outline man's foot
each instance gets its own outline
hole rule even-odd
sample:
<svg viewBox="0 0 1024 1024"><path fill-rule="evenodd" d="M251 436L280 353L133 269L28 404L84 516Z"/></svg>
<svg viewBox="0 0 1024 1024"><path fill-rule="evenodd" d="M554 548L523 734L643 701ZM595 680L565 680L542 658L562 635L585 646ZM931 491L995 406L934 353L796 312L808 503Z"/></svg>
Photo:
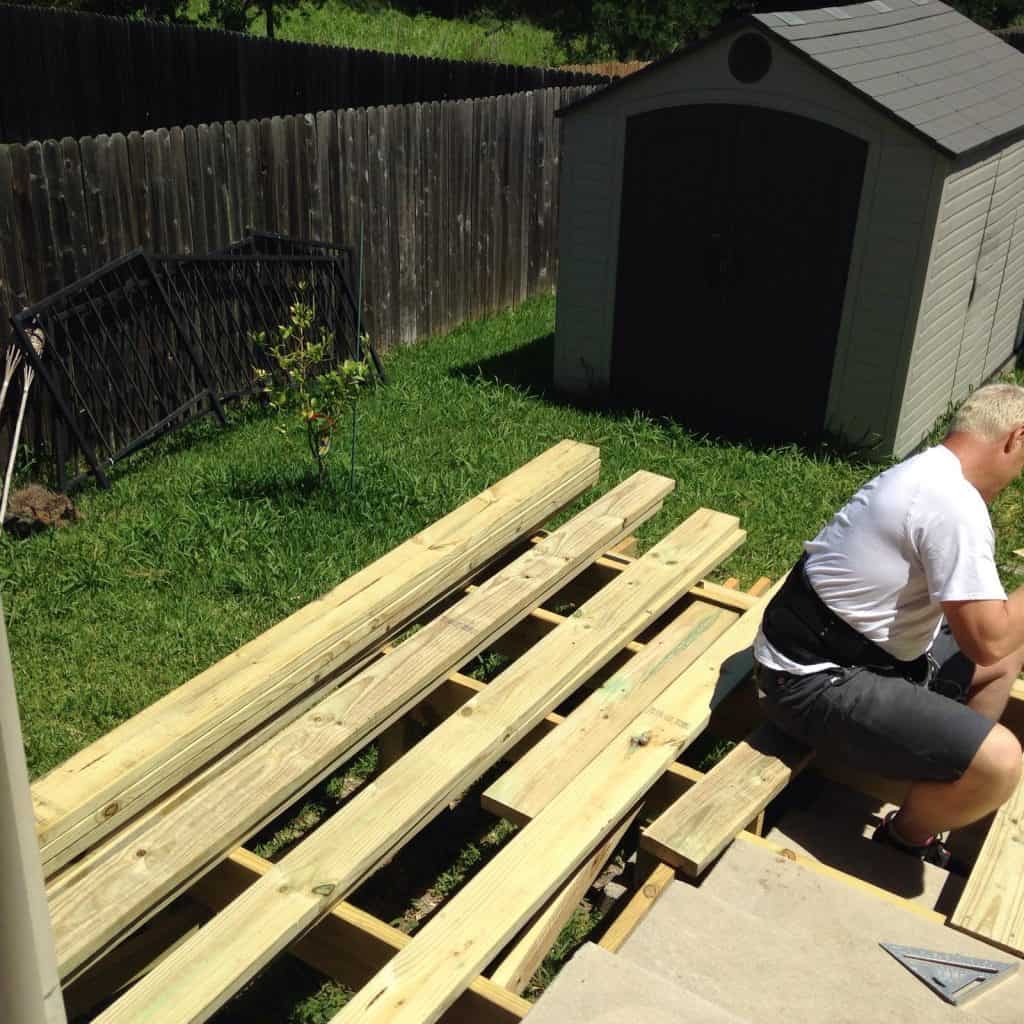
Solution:
<svg viewBox="0 0 1024 1024"><path fill-rule="evenodd" d="M957 866L953 863L953 855L938 836L931 837L927 843L919 845L908 844L896 835L891 824L897 811L890 811L873 833L872 839L915 857L927 863L949 870L957 870Z"/></svg>

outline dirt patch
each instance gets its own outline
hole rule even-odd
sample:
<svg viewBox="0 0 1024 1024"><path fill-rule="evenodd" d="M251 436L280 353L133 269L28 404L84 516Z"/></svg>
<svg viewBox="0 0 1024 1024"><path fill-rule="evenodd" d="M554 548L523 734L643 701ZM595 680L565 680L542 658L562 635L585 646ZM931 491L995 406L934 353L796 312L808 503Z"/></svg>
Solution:
<svg viewBox="0 0 1024 1024"><path fill-rule="evenodd" d="M21 538L49 527L62 527L80 521L81 514L66 495L51 491L39 484L32 484L11 494L3 529Z"/></svg>

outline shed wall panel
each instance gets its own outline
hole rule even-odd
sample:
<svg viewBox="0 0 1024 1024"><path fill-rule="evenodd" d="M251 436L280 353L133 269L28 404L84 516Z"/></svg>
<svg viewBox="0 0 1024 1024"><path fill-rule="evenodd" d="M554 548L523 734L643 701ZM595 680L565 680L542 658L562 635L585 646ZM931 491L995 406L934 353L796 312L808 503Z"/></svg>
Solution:
<svg viewBox="0 0 1024 1024"><path fill-rule="evenodd" d="M1024 144L1018 143L979 162L953 171L946 180L931 254L921 316L914 344L897 441L899 454L918 444L936 418L984 381L1012 355L1024 289L1024 234L1017 227L1019 205L1024 197Z"/></svg>

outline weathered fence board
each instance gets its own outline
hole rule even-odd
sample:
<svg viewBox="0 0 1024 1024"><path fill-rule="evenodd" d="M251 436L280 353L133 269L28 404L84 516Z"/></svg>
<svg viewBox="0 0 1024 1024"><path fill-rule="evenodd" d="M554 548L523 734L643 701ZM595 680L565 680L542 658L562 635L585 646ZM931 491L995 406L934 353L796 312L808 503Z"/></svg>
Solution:
<svg viewBox="0 0 1024 1024"><path fill-rule="evenodd" d="M243 120L299 111L482 97L521 91L608 82L608 76L488 63L444 61L336 47L254 38L239 34L20 5L0 5L0 64L4 69L4 88L0 93L0 142L146 130L190 123Z"/></svg>

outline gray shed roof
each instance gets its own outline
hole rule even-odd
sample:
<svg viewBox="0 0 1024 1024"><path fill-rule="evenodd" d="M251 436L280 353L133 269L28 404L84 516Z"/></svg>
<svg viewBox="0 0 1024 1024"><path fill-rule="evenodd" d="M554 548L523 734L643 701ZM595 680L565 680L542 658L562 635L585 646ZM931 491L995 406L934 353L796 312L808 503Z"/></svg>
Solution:
<svg viewBox="0 0 1024 1024"><path fill-rule="evenodd" d="M954 158L1024 129L1024 54L939 0L872 0L866 3L798 11L755 14L728 24L699 47L752 23L766 29L871 102ZM685 57L695 47L681 50L637 73L643 75L665 63ZM627 78L573 106L597 99L618 86L629 83Z"/></svg>

